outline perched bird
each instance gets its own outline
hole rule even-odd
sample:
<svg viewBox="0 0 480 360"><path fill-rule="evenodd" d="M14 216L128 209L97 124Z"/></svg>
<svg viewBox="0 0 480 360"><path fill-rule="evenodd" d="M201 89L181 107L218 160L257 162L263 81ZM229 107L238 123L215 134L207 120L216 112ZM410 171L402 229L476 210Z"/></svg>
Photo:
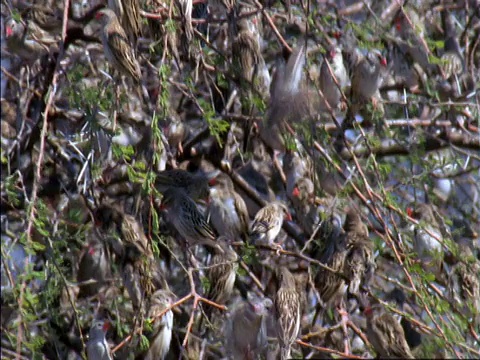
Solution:
<svg viewBox="0 0 480 360"><path fill-rule="evenodd" d="M164 360L167 354L168 354L172 337L173 319L173 313L170 309L159 318L159 315L172 305L173 301L173 296L169 291L161 289L151 295L149 303L149 308L147 313L147 317L152 323L152 331L149 335L150 346L144 358L146 360Z"/></svg>
<svg viewBox="0 0 480 360"><path fill-rule="evenodd" d="M422 340L422 335L413 327L412 322L405 317L401 315L400 324L404 331L407 343L412 350L421 344ZM395 288L389 293L387 298L389 301L393 301L400 310L409 313L413 315L413 310L406 303L406 297L403 291L399 288ZM392 315L395 317L398 315Z"/></svg>
<svg viewBox="0 0 480 360"><path fill-rule="evenodd" d="M270 76L266 67L265 62L260 50L260 45L256 36L257 32L254 25L250 19L246 18L241 18L237 24L237 34L232 44L232 56L233 62L238 70L240 77L240 83L246 98L248 98L253 94L251 89L255 89L265 101L267 97L270 85ZM252 110L248 107L242 106L245 114L249 114Z"/></svg>
<svg viewBox="0 0 480 360"><path fill-rule="evenodd" d="M435 217L433 205L424 203L416 204L414 211L411 208L407 209L407 213L412 217L420 222L419 226L414 226L414 233L413 246L420 259L425 263L431 262L437 256L435 255L442 252L442 244L438 241L443 239L442 235L440 231L440 227Z"/></svg>
<svg viewBox="0 0 480 360"><path fill-rule="evenodd" d="M21 22L16 21L12 18L5 22L5 41L7 48L12 54L16 55L25 60L32 62L45 55L48 54L48 48L35 39L29 36L26 26Z"/></svg>
<svg viewBox="0 0 480 360"><path fill-rule="evenodd" d="M223 235L231 239L238 240L244 237L248 232L248 225L249 221L247 208L245 202L241 196L236 192L232 181L227 174L221 173L215 180L215 186L210 189L210 201L208 207L208 211L211 223L219 235Z"/></svg>
<svg viewBox="0 0 480 360"><path fill-rule="evenodd" d="M105 336L110 326L108 322L105 322L101 320L94 320L90 329L89 334L89 339L86 345L87 359L90 360L112 360L110 349Z"/></svg>
<svg viewBox="0 0 480 360"><path fill-rule="evenodd" d="M132 45L135 45L138 37L141 35L141 22L139 0L108 0L108 7L113 10L120 22L127 35L129 40Z"/></svg>
<svg viewBox="0 0 480 360"><path fill-rule="evenodd" d="M368 339L373 346L378 356L382 358L395 358L412 359L414 358L407 343L403 329L394 317L377 305L373 307L367 306L364 311L367 319L367 329L366 334Z"/></svg>
<svg viewBox="0 0 480 360"><path fill-rule="evenodd" d="M162 210L167 210L167 219L178 232L190 246L201 245L199 244L207 245L213 248L217 248L216 237L215 233L204 216L198 209L196 203L182 189L171 188L164 192L161 207Z"/></svg>
<svg viewBox="0 0 480 360"><path fill-rule="evenodd" d="M368 285L372 277L375 266L373 256L373 243L368 236L368 228L362 221L359 215L355 209L350 208L347 212L344 228L346 235L347 250L344 273L349 280L348 292L352 294L359 295L360 285Z"/></svg>
<svg viewBox="0 0 480 360"><path fill-rule="evenodd" d="M291 221L291 216L286 205L279 201L274 201L259 210L251 224L249 233L250 239L254 242L263 242L272 245L280 232L284 219Z"/></svg>
<svg viewBox="0 0 480 360"><path fill-rule="evenodd" d="M96 210L94 216L97 222L102 228L104 232L110 232L109 235L115 234L118 236L121 243L114 243L113 248L121 260L122 279L132 301L133 306L137 309L141 306L145 297L151 294L158 289L163 288L168 288L165 278L158 262L155 258L149 242L144 232L142 225L138 222L134 216L126 214L113 207L103 205Z"/></svg>
<svg viewBox="0 0 480 360"><path fill-rule="evenodd" d="M278 274L280 286L276 294L274 302L275 314L277 322L277 334L280 345L281 359L285 360L290 358L291 347L299 334L301 318L301 305L300 296L296 289L296 284L295 279L288 269L282 266Z"/></svg>
<svg viewBox="0 0 480 360"><path fill-rule="evenodd" d="M430 63L429 58L429 49L424 39L426 35L425 26L418 13L413 7L408 6L399 12L394 21L396 31L400 38L401 42L398 42L402 51L409 55L413 62L418 63L428 75L433 69L433 64Z"/></svg>
<svg viewBox="0 0 480 360"><path fill-rule="evenodd" d="M216 303L224 305L229 300L232 294L236 276L236 271L238 267L238 254L233 250L229 244L230 240L225 237L221 236L217 240L220 249L216 249L205 275L209 281L210 286L206 297ZM208 310L207 315L211 312ZM210 306L208 309L212 309Z"/></svg>
<svg viewBox="0 0 480 360"><path fill-rule="evenodd" d="M261 298L243 302L233 310L232 314L226 326L226 338L228 351L235 360L252 359L259 355L264 355L268 348L267 325L267 319L269 311L273 304L271 300L267 298Z"/></svg>
<svg viewBox="0 0 480 360"><path fill-rule="evenodd" d="M379 87L381 83L382 74L381 69L387 66L386 60L379 51L375 49L370 51L364 56L358 53L354 57L356 59L352 68L350 95L351 102L344 121L342 125L343 129L348 128L351 124L355 115L360 112L364 115L366 108L365 104L371 100L374 108L381 112L384 112L383 105L378 103L380 99Z"/></svg>
<svg viewBox="0 0 480 360"><path fill-rule="evenodd" d="M110 271L110 267L107 255L107 251L103 242L96 238L90 241L80 258L79 267L77 275L77 282L85 282L89 280L95 280L95 283L90 284L80 285L79 293L78 297L87 297L95 295L99 293L101 288L105 285L106 281L111 274Z"/></svg>
<svg viewBox="0 0 480 360"><path fill-rule="evenodd" d="M215 184L214 174L209 174L208 176L200 172L195 174L189 172L185 170L177 169L173 169L169 170L165 170L158 173L155 182L156 188L162 193L171 188L183 189L192 200L204 199L208 198L210 190L208 184Z"/></svg>
<svg viewBox="0 0 480 360"><path fill-rule="evenodd" d="M341 90L348 84L348 75L343 60L343 56L341 50L338 46L332 46L328 51L322 64L320 69L319 80L319 86L323 93L325 102L319 103L325 106L321 109L327 108L325 101L329 106L332 110L336 109L341 99ZM334 80L333 75L337 81Z"/></svg>
<svg viewBox="0 0 480 360"><path fill-rule="evenodd" d="M100 10L95 17L100 20L103 28L102 29L101 35L105 56L109 62L113 65L115 69L124 75L133 78L138 84L140 81L142 76L140 67L134 51L123 28L120 24L119 20L113 10L107 8Z"/></svg>
<svg viewBox="0 0 480 360"><path fill-rule="evenodd" d="M448 276L447 291L448 297L452 303L457 304L467 317L473 317L474 323L478 325L480 322L480 261L475 258L471 248L465 243L459 243L459 261L452 268Z"/></svg>
<svg viewBox="0 0 480 360"><path fill-rule="evenodd" d="M188 134L188 129L184 122L180 118L177 114L171 114L168 118L169 123L163 130L166 137L169 145L173 148L177 148L179 153L182 154L183 152L182 142L187 138Z"/></svg>

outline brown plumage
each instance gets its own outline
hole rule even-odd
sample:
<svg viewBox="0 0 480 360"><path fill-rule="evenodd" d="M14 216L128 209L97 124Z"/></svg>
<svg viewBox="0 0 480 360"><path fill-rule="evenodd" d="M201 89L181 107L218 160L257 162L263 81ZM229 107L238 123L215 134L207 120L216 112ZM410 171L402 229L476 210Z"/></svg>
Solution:
<svg viewBox="0 0 480 360"><path fill-rule="evenodd" d="M173 313L170 309L159 318L159 315L165 311L173 302L173 295L167 290L160 289L151 295L149 302L149 308L146 317L153 321L152 331L149 335L150 346L144 358L146 360L162 360L165 358L169 351L172 336L173 322Z"/></svg>
<svg viewBox="0 0 480 360"><path fill-rule="evenodd" d="M368 236L368 228L362 221L356 210L350 208L347 213L344 229L346 233L347 252L344 271L345 276L349 279L349 285L348 289L351 294L359 295L359 289L361 285L367 285L372 278L375 265L373 257L373 243Z"/></svg>
<svg viewBox="0 0 480 360"><path fill-rule="evenodd" d="M249 233L250 237L253 242L264 242L270 245L273 244L281 229L284 219L285 218L291 221L291 216L286 205L279 201L274 201L259 210L251 224Z"/></svg>
<svg viewBox="0 0 480 360"><path fill-rule="evenodd" d="M115 69L124 75L129 76L134 79L137 83L141 81L141 69L133 49L128 38L115 13L110 9L102 9L97 14L97 19L100 19L103 27L102 30L101 35L105 56L109 62L113 65Z"/></svg>
<svg viewBox="0 0 480 360"><path fill-rule="evenodd" d="M210 287L206 297L214 302L220 304L224 304L231 298L236 277L236 270L238 267L238 254L233 250L229 244L229 239L221 236L216 240L220 248L216 249L209 266L206 272L206 276L209 281ZM206 312L211 314L211 311Z"/></svg>
<svg viewBox="0 0 480 360"><path fill-rule="evenodd" d="M135 45L138 37L141 35L141 22L139 0L108 0L108 4L109 8L113 10L117 16L129 39L132 44Z"/></svg>
<svg viewBox="0 0 480 360"><path fill-rule="evenodd" d="M241 196L235 191L233 183L229 176L225 174L220 174L215 180L215 185L210 191L210 201L208 209L210 220L213 226L219 234L235 240L241 239L245 237L248 231L249 220L248 215L248 211L245 202Z"/></svg>
<svg viewBox="0 0 480 360"><path fill-rule="evenodd" d="M158 263L156 262L149 242L141 225L134 216L126 214L113 207L104 205L98 208L95 212L95 219L109 236L113 235L112 231L116 233L120 239L121 244L114 243L114 250L121 259L122 277L134 307L138 309L141 305L145 297L151 294L156 290L160 288L168 288L168 287Z"/></svg>
<svg viewBox="0 0 480 360"><path fill-rule="evenodd" d="M278 274L280 286L276 294L274 302L275 314L277 322L277 336L279 341L281 352L281 359L284 360L290 358L291 348L299 334L301 318L301 301L300 296L296 289L296 283L294 277L287 268L284 267L280 269Z"/></svg>
<svg viewBox="0 0 480 360"><path fill-rule="evenodd" d="M326 308L327 305L337 303L338 300L342 298L346 290L346 284L343 275L347 253L346 234L339 228L338 228L332 224L328 226L328 231L323 231L324 233L326 246L319 260L324 264L330 267L335 272L322 268L319 269L314 280L316 288L320 296L323 308Z"/></svg>
<svg viewBox="0 0 480 360"><path fill-rule="evenodd" d="M372 307L368 306L364 312L367 319L367 336L374 348L378 356L382 358L407 358L412 359L414 358L406 341L404 332L402 327L392 315L378 306Z"/></svg>
<svg viewBox="0 0 480 360"><path fill-rule="evenodd" d="M167 210L167 219L178 232L187 242L191 246L203 244L217 249L216 239L216 235L204 216L198 209L195 203L182 189L171 188L164 192L161 208Z"/></svg>

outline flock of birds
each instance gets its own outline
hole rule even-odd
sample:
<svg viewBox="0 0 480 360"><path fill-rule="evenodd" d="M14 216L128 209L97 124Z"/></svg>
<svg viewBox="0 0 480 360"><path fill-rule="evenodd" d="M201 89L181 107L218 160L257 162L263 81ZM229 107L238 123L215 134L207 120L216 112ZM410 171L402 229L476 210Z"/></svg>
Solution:
<svg viewBox="0 0 480 360"><path fill-rule="evenodd" d="M478 73L480 60L478 38L463 48L464 39L480 34L480 4L474 0L450 4L440 0L429 22L420 2L385 1L380 9L362 2L336 7L336 21L323 21L308 8L282 1L284 12L268 1L110 0L88 4L67 0L63 8L54 1L42 5L8 0L2 12L5 42L1 56L11 60L11 69L2 68L2 248L2 337L2 358L33 356L34 351L22 345L21 337L41 337L44 358L131 359L207 358L268 359L351 357L410 358L429 356L480 356L480 242L478 232L478 175L463 198L451 184L458 161L441 151L435 152L431 183L415 185L414 195L390 185L399 168L381 178L376 160L367 166L351 149L364 145L372 152L367 136L391 136L394 125L385 119L399 113L390 104L407 106L407 95L422 97L431 91L447 110L426 100L418 109L417 119L433 119L425 137L439 137L434 119L444 117L457 135L478 137ZM66 75L76 62L87 65L79 80L85 92L101 87L93 116L100 130L93 130L86 109L71 109L73 101L63 99L72 80ZM28 324L15 286L23 281L40 297L57 287L56 297L46 310L50 318ZM394 26L381 37L357 32L342 19L366 21L372 13L376 22ZM22 280L26 258L54 279L61 263L66 274L58 282ZM32 145L43 135L33 117L50 116L55 124L43 150ZM471 139L460 176L470 177L480 159L468 151L479 144ZM51 220L47 231L30 230L28 206L40 207L30 214ZM208 96L215 116L229 120L226 131L217 130L222 121L208 118L197 94ZM114 88L116 109L106 116L99 109L106 88ZM7 99L15 81L33 94L16 102ZM41 81L55 81L52 114L45 110L48 86L42 90ZM114 77L93 68L101 42L102 53ZM443 48L435 54L425 39L443 37ZM113 146L133 147L133 156L111 154ZM158 110L163 91L171 91L171 106ZM445 336L447 323L462 336L456 343ZM163 83L156 71L167 63L172 70ZM77 137L90 125L88 147ZM413 129L407 139L413 143L425 134ZM442 300L452 313L432 311ZM34 158L46 163L38 178ZM48 250L28 252L33 241ZM407 159L392 166L415 168ZM15 154L31 148L30 159ZM34 192L43 205L28 202ZM388 195L391 188L403 210ZM129 95L125 104L120 102L125 90ZM101 176L92 175L94 166L99 167ZM347 152L350 163L337 156ZM273 41L284 51L271 50ZM11 187L19 193L12 202ZM333 128L316 126L329 121ZM470 21L466 24L459 20L464 14ZM95 81L85 75L96 71ZM152 120L162 113L160 125ZM148 41L161 47L159 54ZM18 128L20 117L27 125ZM452 198L463 199L459 207ZM195 83L195 90L182 83Z"/></svg>

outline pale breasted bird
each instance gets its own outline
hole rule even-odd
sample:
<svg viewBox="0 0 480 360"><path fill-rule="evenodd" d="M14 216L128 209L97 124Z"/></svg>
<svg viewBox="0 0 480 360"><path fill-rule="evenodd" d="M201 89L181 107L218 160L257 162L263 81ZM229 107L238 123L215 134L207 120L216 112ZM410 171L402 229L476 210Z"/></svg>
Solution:
<svg viewBox="0 0 480 360"><path fill-rule="evenodd" d="M334 110L336 109L341 99L341 90L348 84L348 75L343 60L343 56L341 50L338 46L332 46L328 50L320 69L319 80L319 86L322 91L326 103ZM320 102L322 110L327 108L324 102ZM334 76L336 80L335 83Z"/></svg>
<svg viewBox="0 0 480 360"><path fill-rule="evenodd" d="M148 334L150 345L148 350L144 358L146 360L164 360L167 354L168 354L172 337L173 321L174 316L172 310L165 311L173 304L173 294L167 290L160 289L151 295L149 302L149 306L147 314L148 321L151 321L152 331Z"/></svg>
<svg viewBox="0 0 480 360"><path fill-rule="evenodd" d="M301 313L301 305L300 294L297 292L295 279L288 269L284 267L282 267L277 275L279 278L280 287L276 294L274 302L275 315L277 322L277 336L279 341L281 354L280 358L283 360L290 358L291 348L298 336L300 331Z"/></svg>
<svg viewBox="0 0 480 360"><path fill-rule="evenodd" d="M110 349L105 336L110 326L108 322L105 322L101 320L94 320L90 329L89 334L89 339L86 345L87 360L112 360Z"/></svg>
<svg viewBox="0 0 480 360"><path fill-rule="evenodd" d="M363 105L368 101L373 100L375 106L379 97L378 91L381 81L381 70L387 66L386 59L382 56L381 52L375 49L368 52L365 56L359 55L353 67L351 81L351 105L348 112L353 116L358 112L358 108Z"/></svg>
<svg viewBox="0 0 480 360"><path fill-rule="evenodd" d="M227 174L222 173L215 178L215 185L210 190L210 201L208 207L209 217L212 225L218 233L232 239L237 240L244 238L248 232L249 221L247 208L245 202L241 196L236 192L232 181Z"/></svg>
<svg viewBox="0 0 480 360"><path fill-rule="evenodd" d="M274 201L259 210L251 224L249 234L251 239L254 243L261 242L272 245L280 232L284 219L291 220L291 216L286 205L279 201Z"/></svg>

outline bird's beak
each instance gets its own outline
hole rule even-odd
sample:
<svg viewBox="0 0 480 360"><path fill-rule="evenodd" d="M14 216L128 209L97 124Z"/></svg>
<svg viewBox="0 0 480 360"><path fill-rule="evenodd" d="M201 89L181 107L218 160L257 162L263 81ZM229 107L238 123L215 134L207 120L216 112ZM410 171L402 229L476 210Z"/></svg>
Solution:
<svg viewBox="0 0 480 360"><path fill-rule="evenodd" d="M110 328L111 326L109 322L105 321L102 329L103 329L104 332L107 332Z"/></svg>

